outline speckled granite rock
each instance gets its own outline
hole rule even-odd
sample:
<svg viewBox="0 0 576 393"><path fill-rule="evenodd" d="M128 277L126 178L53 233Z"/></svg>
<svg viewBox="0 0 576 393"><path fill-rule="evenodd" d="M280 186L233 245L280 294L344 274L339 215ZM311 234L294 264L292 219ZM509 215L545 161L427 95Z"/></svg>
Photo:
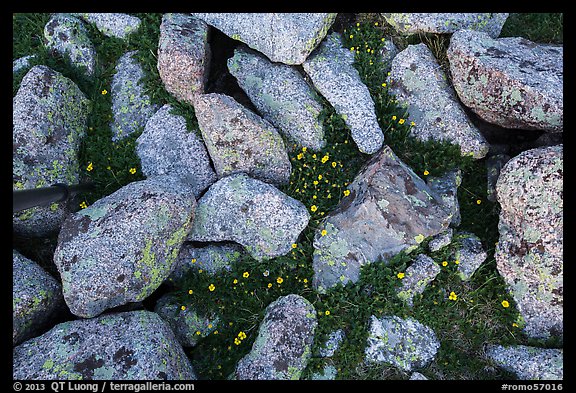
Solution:
<svg viewBox="0 0 576 393"><path fill-rule="evenodd" d="M195 112L202 135L217 174L221 178L234 173L243 172L256 179L279 186L289 182L292 167L282 138L275 127L269 122L243 106L231 97L223 94L211 93L197 96L195 107Z"/></svg>
<svg viewBox="0 0 576 393"><path fill-rule="evenodd" d="M14 348L13 353L13 378L19 380L195 380L196 376L193 368L170 328L157 314L147 311L133 311L122 313L107 314L96 318L70 321L59 324L43 335L27 341Z"/></svg>
<svg viewBox="0 0 576 393"><path fill-rule="evenodd" d="M442 34L450 34L463 29L467 29L484 32L494 38L498 37L508 17L509 13L383 13L382 15L390 25L392 25L398 33L407 34L429 33Z"/></svg>
<svg viewBox="0 0 576 393"><path fill-rule="evenodd" d="M486 356L500 367L516 375L519 380L563 380L563 349L550 349L524 346L524 345L509 346L507 347L499 345L487 345L485 349Z"/></svg>
<svg viewBox="0 0 576 393"><path fill-rule="evenodd" d="M13 346L32 337L41 329L45 328L55 314L64 304L60 283L35 262L25 257L17 251L13 250L12 290L13 332Z"/></svg>
<svg viewBox="0 0 576 393"><path fill-rule="evenodd" d="M424 254L419 254L412 264L406 269L404 279L403 277L401 285L397 291L397 296L412 308L414 300L414 296L422 294L426 288L427 285L440 273L441 269L433 259Z"/></svg>
<svg viewBox="0 0 576 393"><path fill-rule="evenodd" d="M309 85L301 74L293 67L279 63L273 63L261 54L247 49L237 48L234 52L234 56L228 59L228 70L237 80L239 85L248 96L263 118L271 122L289 142L315 150L321 150L325 145L323 125L317 118L322 110L317 92Z"/></svg>
<svg viewBox="0 0 576 393"><path fill-rule="evenodd" d="M46 66L33 66L22 79L18 92L13 99L13 190L47 187L56 183L79 184L79 171L78 152L87 125L90 103L74 82ZM64 219L71 209L67 201L43 206L35 207L13 214L13 229L16 234L31 237L38 237L56 233Z"/></svg>
<svg viewBox="0 0 576 393"><path fill-rule="evenodd" d="M314 333L318 323L315 310L312 304L299 295L291 294L279 298L266 307L264 318L260 325L257 337L250 352L238 362L234 375L237 380L290 380L299 379L311 356L311 350L314 339Z"/></svg>
<svg viewBox="0 0 576 393"><path fill-rule="evenodd" d="M506 128L531 129L557 133L563 131L563 46L534 43L526 39L517 37L492 39L485 33L463 30L453 34L447 52L454 87L461 101L483 120Z"/></svg>
<svg viewBox="0 0 576 393"><path fill-rule="evenodd" d="M73 65L79 68L84 67L84 71L87 76L93 76L95 70L96 60L96 51L94 46L90 40L86 29L81 20L69 14L61 13L57 13L52 16L45 26L44 31L44 36L47 48L69 59Z"/></svg>
<svg viewBox="0 0 576 393"><path fill-rule="evenodd" d="M141 22L140 18L123 13L74 13L72 14L95 26L100 32L109 37L114 37L122 39L126 39L131 34L139 30Z"/></svg>
<svg viewBox="0 0 576 393"><path fill-rule="evenodd" d="M256 179L251 178L242 172L225 177L213 184L199 201L193 225L187 240L206 242L233 241L243 245L247 252L260 261L287 254L291 249L291 245L297 241L298 237L307 225L310 218L310 214L301 202L286 195L273 186Z"/></svg>
<svg viewBox="0 0 576 393"><path fill-rule="evenodd" d="M54 261L61 275L64 297L72 313L80 317L91 318L112 307L143 300L159 287L172 271L180 247L189 231L194 215L196 204L191 188L177 178L167 175L130 183L112 194L97 201L87 208L69 216L62 226L54 256Z"/></svg>
<svg viewBox="0 0 576 393"><path fill-rule="evenodd" d="M160 77L167 91L177 99L193 105L197 95L205 92L205 86L208 76L208 70L210 66L211 56L210 47L208 43L208 25L201 20L187 14L165 13L160 26L160 35L158 45L158 59L157 66Z"/></svg>
<svg viewBox="0 0 576 393"><path fill-rule="evenodd" d="M471 155L477 159L483 158L488 153L489 145L483 136L469 118L458 100L453 88L448 83L446 76L431 51L425 44L421 43L416 45L410 45L394 57L390 73L387 79L390 92L394 94L399 103L407 107L410 119L416 123L411 129L411 134L422 140L445 140L460 145L462 155Z"/></svg>
<svg viewBox="0 0 576 393"><path fill-rule="evenodd" d="M325 36L336 17L336 13L193 13L192 15L203 20L210 25L232 38L240 41L268 57L273 62L279 62L291 65L302 64Z"/></svg>
<svg viewBox="0 0 576 393"><path fill-rule="evenodd" d="M367 362L388 363L408 372L424 368L434 359L441 344L432 329L411 318L403 319L396 316L387 316L380 318L371 315L369 334L365 354Z"/></svg>
<svg viewBox="0 0 576 393"><path fill-rule="evenodd" d="M501 208L498 230L500 235L495 254L498 271L505 281L526 324L524 331L528 337L547 338L551 336L563 337L563 145L528 150L514 157L503 167L496 186L497 198Z"/></svg>
<svg viewBox="0 0 576 393"><path fill-rule="evenodd" d="M208 152L201 138L197 136L193 130L189 131L186 126L186 121L183 116L171 114L172 107L167 104L158 110L147 122L143 132L136 140L136 153L140 159L142 171L147 177L169 174L176 176L192 187L194 196L198 197L213 183L218 179L212 167Z"/></svg>
<svg viewBox="0 0 576 393"><path fill-rule="evenodd" d="M362 153L373 154L381 148L384 142L384 135L379 125L375 110L375 106L369 91L362 81L358 72L354 66L354 54L348 49L343 47L340 33L332 33L324 39L317 49L303 64L304 70L310 77L317 90L328 100L350 129L352 138Z"/></svg>

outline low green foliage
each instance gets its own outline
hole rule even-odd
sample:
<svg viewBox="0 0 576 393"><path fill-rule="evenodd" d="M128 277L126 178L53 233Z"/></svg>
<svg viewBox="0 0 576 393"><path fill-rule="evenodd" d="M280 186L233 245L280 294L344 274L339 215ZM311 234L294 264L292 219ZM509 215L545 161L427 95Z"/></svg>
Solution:
<svg viewBox="0 0 576 393"><path fill-rule="evenodd" d="M338 285L322 295L312 290L313 237L319 224L347 195L347 188L369 156L359 152L342 118L324 101L321 116L327 140L326 148L316 152L288 145L292 171L290 182L281 191L303 202L311 214L310 222L289 254L261 263L244 254L230 269L211 276L202 267L202 261L195 261L197 266L173 292L183 307L193 309L204 315L217 314L220 321L211 334L186 351L201 379L226 379L233 373L236 363L251 350L267 305L281 296L297 293L309 300L316 309L318 322L312 356L303 377L310 378L329 364L337 369L339 379L407 379L409 375L389 365L368 365L363 362L370 316L396 315L403 318L412 317L434 329L441 343L436 359L422 373L433 379L494 379L511 378L508 374L491 366L482 356L484 343L517 344L529 342L520 332L522 325L514 302L496 268L494 250L498 235L498 205L487 200L485 161L461 156L459 147L446 142L420 141L410 136L411 123L410 116L387 90L385 67L379 56L388 29L377 13L343 28L344 46L355 53L355 66L373 99L379 124L385 135L385 142L419 177L440 176L456 167L462 171L462 183L457 193L463 222L458 229L478 235L489 256L468 282L458 277L455 253L458 240L436 252L427 251L428 238L409 254L402 252L387 261L375 261L362 269L360 281L346 286ZM192 106L177 101L164 89L156 67L156 55L161 14L137 14L142 20L141 30L125 40L106 37L90 26L89 35L97 50L98 62L95 77L88 81L66 61L48 53L42 45L42 30L48 19L47 14L14 14L14 58L30 54L38 55L33 64L46 64L74 80L94 105L80 154L84 180L94 181L99 187L98 192L83 196L87 205L129 183L144 178L135 149L137 133L117 143L111 142L111 81L118 58L128 50L138 50L138 58L146 73L145 81L146 92L157 105L172 104L175 113L183 115L191 132L199 132ZM395 294L402 280L397 273L404 273L419 253L427 254L441 266L441 272L414 301L414 307L408 307ZM347 336L333 358L319 358L319 351L329 334L341 328ZM549 34L561 42L562 15L548 17ZM521 25L514 16L504 30L517 32ZM446 42L423 40L441 52ZM25 71L14 74L14 95Z"/></svg>

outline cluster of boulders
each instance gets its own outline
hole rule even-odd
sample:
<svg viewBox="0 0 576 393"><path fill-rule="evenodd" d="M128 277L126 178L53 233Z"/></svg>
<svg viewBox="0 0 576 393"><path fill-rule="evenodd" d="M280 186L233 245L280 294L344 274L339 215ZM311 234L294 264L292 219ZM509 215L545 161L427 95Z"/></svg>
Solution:
<svg viewBox="0 0 576 393"><path fill-rule="evenodd" d="M321 294L338 284L358 282L362 266L414 249L428 237L431 252L453 243L461 280L469 280L488 256L479 238L461 230L457 192L461 178L459 170L423 180L387 146L368 90L353 65L353 53L342 45L341 34L331 29L337 14L165 14L161 22L156 65L165 88L173 97L194 107L199 133L187 131L184 117L172 113L170 105L156 106L145 93L142 81L144 73L132 51L119 58L111 88L113 118L110 123L114 142L141 130L136 147L146 179L129 184L80 211L62 202L13 214L15 235L39 237L58 232L54 261L60 276L58 281L14 249L13 256L14 379L196 379L195 370L181 348L191 347L218 327L218 315L200 315L192 309L183 310L169 294L158 300L154 310L115 311L115 307L142 302L163 284L176 286L197 258L210 275L228 270L245 252L261 263L290 252L311 218L304 204L278 190L289 181L292 168L287 152L294 146L318 151L327 145L319 118L321 96L343 117L360 152L373 155L349 186L350 194L317 228L314 244L312 288ZM444 73L426 44L411 45L399 52L392 44L380 55L391 66L387 82L398 101L408 108L415 138L447 140L460 144L462 155L495 158L489 172L492 196L501 206L496 264L519 308L529 338L563 337L563 144L531 148L514 157L493 147L470 117L470 113L503 129L534 130L558 134L563 131L563 46L537 44L522 38L498 38L508 14L381 14L401 34L428 32L451 35L448 51L451 79ZM13 189L29 189L59 183L79 182L78 146L86 128L91 104L73 81L40 64L28 70L13 101ZM252 349L235 367L234 379L299 379L309 361L318 319L313 305L301 296L292 293L269 304ZM440 344L433 330L416 320L393 316L371 317L364 361L390 364L422 380L421 371L434 359ZM122 39L139 31L140 19L124 14L55 14L45 26L45 44L91 76L98 59L84 25L90 22L104 34ZM562 379L562 349L491 346L485 356L522 379ZM254 107L245 107L230 94L206 91L211 59L210 37L215 28L237 45L226 66ZM408 268L397 295L409 306L441 270L434 260L421 253ZM320 355L332 357L346 337L342 329L331 334ZM50 316L65 307L78 319L51 326ZM14 70L27 67L27 57L14 62ZM335 368L313 378L336 378ZM534 365L546 362L546 372Z"/></svg>

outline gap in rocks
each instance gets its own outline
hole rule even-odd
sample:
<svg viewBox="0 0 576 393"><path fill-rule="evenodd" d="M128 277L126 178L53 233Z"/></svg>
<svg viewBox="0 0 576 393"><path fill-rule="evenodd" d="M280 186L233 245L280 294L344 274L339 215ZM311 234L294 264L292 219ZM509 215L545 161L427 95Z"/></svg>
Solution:
<svg viewBox="0 0 576 393"><path fill-rule="evenodd" d="M210 47L211 55L210 63L205 91L207 93L216 93L228 95L247 108L260 115L244 91L240 88L235 77L228 71L227 60L234 56L234 51L237 47L245 44L231 38L217 29L209 26L208 41Z"/></svg>
<svg viewBox="0 0 576 393"><path fill-rule="evenodd" d="M536 147L549 146L563 143L563 133L551 133L541 130L517 129L502 127L488 122L482 119L469 108L462 106L471 122L475 125L490 145L490 151L488 155L501 154L506 154L512 157L516 156L522 152Z"/></svg>

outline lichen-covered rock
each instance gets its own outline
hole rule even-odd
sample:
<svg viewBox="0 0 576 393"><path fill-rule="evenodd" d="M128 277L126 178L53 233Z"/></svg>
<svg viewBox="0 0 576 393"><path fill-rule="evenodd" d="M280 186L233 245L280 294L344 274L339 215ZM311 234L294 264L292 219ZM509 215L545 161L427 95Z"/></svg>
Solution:
<svg viewBox="0 0 576 393"><path fill-rule="evenodd" d="M290 294L279 298L266 307L264 318L260 325L257 337L250 352L238 362L234 375L237 380L298 380L311 357L311 351L314 339L314 333L318 323L315 309L309 301L297 294Z"/></svg>
<svg viewBox="0 0 576 393"><path fill-rule="evenodd" d="M120 57L116 66L111 85L111 89L113 120L110 125L113 134L112 139L115 142L120 140L131 134L141 131L145 126L149 118L159 109L156 104L152 104L149 97L145 94L142 80L144 77L144 72L140 64L135 56L138 51L130 51Z"/></svg>
<svg viewBox="0 0 576 393"><path fill-rule="evenodd" d="M384 37L384 42L381 49L379 53L379 58L383 66L383 72L387 73L391 70L391 66L393 59L399 52L397 47L392 40L393 39L389 36Z"/></svg>
<svg viewBox="0 0 576 393"><path fill-rule="evenodd" d="M396 316L385 316L379 319L372 314L370 322L369 334L365 351L365 358L367 362L388 363L405 371L409 372L426 367L434 358L441 344L432 329L411 318L403 319Z"/></svg>
<svg viewBox="0 0 576 393"><path fill-rule="evenodd" d="M336 13L192 13L195 17L199 18L234 39L243 42L251 48L265 55L272 61L292 65L302 64L325 36L336 17Z"/></svg>
<svg viewBox="0 0 576 393"><path fill-rule="evenodd" d="M156 304L154 310L170 327L174 333L179 343L184 347L194 347L203 338L213 333L216 329L219 322L218 316L214 315L205 316L201 315L196 311L189 307L182 310L182 306L174 295L166 294L159 299Z"/></svg>
<svg viewBox="0 0 576 393"><path fill-rule="evenodd" d="M223 94L211 93L201 95L196 99L195 112L203 138L219 178L235 173L242 172L252 177L278 186L289 182L292 167L282 138L274 126L269 122L243 106L231 97Z"/></svg>
<svg viewBox="0 0 576 393"><path fill-rule="evenodd" d="M422 33L450 34L463 29L467 29L484 32L494 38L498 37L508 17L509 13L383 13L382 15L389 24L394 27L397 32L408 35Z"/></svg>
<svg viewBox="0 0 576 393"><path fill-rule="evenodd" d="M17 251L13 249L13 268L12 272L13 278L12 296L13 300L13 346L33 336L45 326L64 303L60 284L35 262L25 257Z"/></svg>
<svg viewBox="0 0 576 393"><path fill-rule="evenodd" d="M247 49L237 48L234 52L234 56L228 59L228 70L237 80L239 85L248 96L263 118L269 121L287 138L289 142L315 150L321 150L325 145L323 126L318 117L322 109L317 93L294 67L278 63L273 63L265 57L258 53Z"/></svg>
<svg viewBox="0 0 576 393"><path fill-rule="evenodd" d="M195 380L196 376L193 368L170 328L157 314L147 311L133 311L129 312L108 314L96 318L75 320L59 324L41 336L28 340L13 349L13 379L18 380Z"/></svg>
<svg viewBox="0 0 576 393"><path fill-rule="evenodd" d="M476 271L487 258L487 253L484 249L480 238L471 233L464 232L460 232L455 236L457 245L454 255L455 260L459 260L457 271L458 276L464 281L468 281Z"/></svg>
<svg viewBox="0 0 576 393"><path fill-rule="evenodd" d="M338 372L338 371L334 365L330 364L326 364L321 372L313 372L310 379L313 380L335 380L337 376Z"/></svg>
<svg viewBox="0 0 576 393"><path fill-rule="evenodd" d="M233 241L242 245L257 260L269 259L278 256L287 254L291 249L291 245L296 242L300 234L308 224L310 216L306 208L301 202L286 195L273 186L256 179L251 178L242 172L225 177L213 184L199 201L194 222L188 238L191 241L215 242L222 241Z"/></svg>
<svg viewBox="0 0 576 393"><path fill-rule="evenodd" d="M160 33L158 45L158 59L157 66L160 77L167 91L179 100L194 105L195 97L205 92L205 85L207 80L211 57L210 47L208 43L208 25L201 20L187 14L165 13L160 26Z"/></svg>
<svg viewBox="0 0 576 393"><path fill-rule="evenodd" d="M394 94L399 103L407 108L410 118L415 124L411 129L411 134L422 140L444 140L460 145L461 155L471 155L477 159L483 158L488 153L489 147L488 143L464 111L453 89L448 82L446 76L431 51L425 44L421 43L416 45L410 45L394 57L388 81L390 92Z"/></svg>
<svg viewBox="0 0 576 393"><path fill-rule="evenodd" d="M511 158L508 154L497 154L491 156L486 159L487 183L487 199L492 202L497 202L496 191L496 184L502 168Z"/></svg>
<svg viewBox="0 0 576 393"><path fill-rule="evenodd" d="M126 39L131 34L139 30L141 22L140 18L123 13L74 13L72 14L95 26L100 32L109 37L114 37L122 39Z"/></svg>
<svg viewBox="0 0 576 393"><path fill-rule="evenodd" d="M433 252L437 251L450 244L452 240L454 230L452 228L448 228L447 230L435 236L429 241L428 245L429 251Z"/></svg>
<svg viewBox="0 0 576 393"><path fill-rule="evenodd" d="M354 54L348 49L343 48L340 34L335 32L325 38L314 53L303 63L304 70L310 77L315 87L328 101L342 118L350 129L352 138L362 153L373 154L381 148L384 142L384 135L379 125L373 101L369 91L362 81L354 65Z"/></svg>
<svg viewBox="0 0 576 393"><path fill-rule="evenodd" d="M403 250L409 251L414 248L427 237L443 232L448 227L453 214L445 210L444 203L438 195L404 163L399 159L389 147L385 146L382 151L373 157L359 173L349 187L350 195L344 198L339 205L318 227L314 241L313 267L314 271L313 287L321 293L340 283L356 282L359 278L361 266L381 260L385 261ZM320 234L326 229L325 236Z"/></svg>
<svg viewBox="0 0 576 393"><path fill-rule="evenodd" d="M54 261L61 275L64 297L72 313L80 317L91 318L110 308L129 303L141 301L150 295L171 273L181 245L190 229L196 203L191 188L174 177L166 175L130 183L112 194L97 201L89 207L69 216L62 226L54 256Z"/></svg>
<svg viewBox="0 0 576 393"><path fill-rule="evenodd" d="M205 145L193 130L189 131L186 126L186 120L180 115L171 114L172 107L167 104L158 110L147 122L143 132L136 140L136 152L140 159L142 171L147 177L169 174L176 176L192 187L194 196L198 198L204 190L218 179L212 167L210 159Z"/></svg>
<svg viewBox="0 0 576 393"><path fill-rule="evenodd" d="M439 177L430 176L425 180L428 186L439 195L444 204L446 210L452 213L452 219L450 225L457 228L461 222L460 208L458 198L458 188L461 184L462 177L460 169L455 169L445 173L445 174Z"/></svg>
<svg viewBox="0 0 576 393"><path fill-rule="evenodd" d="M21 57L13 61L13 73L19 72L20 71L28 67L29 67L30 63L31 60L35 59L36 55L28 55Z"/></svg>
<svg viewBox="0 0 576 393"><path fill-rule="evenodd" d="M343 329L340 329L333 331L329 334L328 338L321 349L320 347L319 353L320 357L332 357L336 353L345 337L345 333Z"/></svg>
<svg viewBox="0 0 576 393"><path fill-rule="evenodd" d="M94 74L96 62L96 51L81 20L69 14L58 13L53 15L44 28L44 36L47 48L69 59L73 65L80 68L84 67L84 71L88 77Z"/></svg>
<svg viewBox="0 0 576 393"><path fill-rule="evenodd" d="M428 378L422 374L418 372L413 372L410 377L409 380L428 380Z"/></svg>
<svg viewBox="0 0 576 393"><path fill-rule="evenodd" d="M453 34L447 52L454 87L461 101L483 120L507 128L541 130L558 133L563 131L563 46L535 43L521 37L492 39L485 33L463 30Z"/></svg>
<svg viewBox="0 0 576 393"><path fill-rule="evenodd" d="M551 349L532 347L521 345L509 346L507 347L499 345L486 345L485 352L487 358L496 363L496 365L511 373L515 374L519 380L563 380L563 349Z"/></svg>
<svg viewBox="0 0 576 393"><path fill-rule="evenodd" d="M500 235L495 254L498 271L505 281L525 322L524 332L530 337L539 338L547 338L553 336L563 337L563 151L563 145L528 150L511 159L502 169L496 188L498 201L501 207L498 229Z"/></svg>
<svg viewBox="0 0 576 393"><path fill-rule="evenodd" d="M87 125L90 103L74 82L46 66L34 66L27 72L13 101L13 190L47 187L55 183L78 184L79 176L78 150ZM60 202L45 206L34 207L13 215L13 231L19 235L40 237L57 232L63 220L70 210L68 202Z"/></svg>
<svg viewBox="0 0 576 393"><path fill-rule="evenodd" d="M414 296L418 295L423 293L429 283L440 273L441 269L433 259L424 254L419 254L412 264L407 268L401 285L397 291L397 296L409 306L413 307Z"/></svg>
<svg viewBox="0 0 576 393"><path fill-rule="evenodd" d="M167 282L167 283L178 286L188 274L193 271L197 271L201 269L203 273L214 275L222 271L230 271L232 267L245 253L244 248L238 244L234 243L224 244L210 244L204 247L199 247L187 242L182 245L180 250L173 270Z"/></svg>

